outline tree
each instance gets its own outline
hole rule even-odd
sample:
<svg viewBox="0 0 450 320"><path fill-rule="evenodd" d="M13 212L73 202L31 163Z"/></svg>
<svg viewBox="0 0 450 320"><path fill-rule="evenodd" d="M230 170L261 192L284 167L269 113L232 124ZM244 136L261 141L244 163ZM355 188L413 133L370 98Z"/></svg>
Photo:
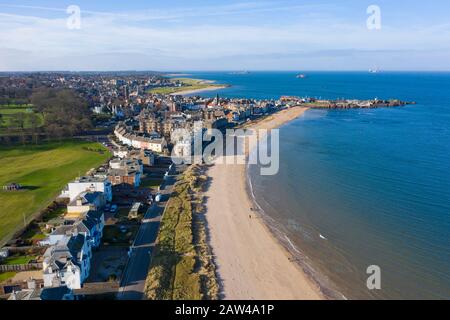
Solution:
<svg viewBox="0 0 450 320"><path fill-rule="evenodd" d="M45 131L51 135L56 135L60 137L70 137L81 133L86 130L92 128L91 114L86 101L81 98L71 90L63 89L55 89L41 88L34 91L31 100L37 111L41 112L44 116L45 122Z"/></svg>
<svg viewBox="0 0 450 320"><path fill-rule="evenodd" d="M25 113L21 112L17 113L15 115L17 126L17 128L21 129L23 131L24 128L25 130L25 121L26 117Z"/></svg>

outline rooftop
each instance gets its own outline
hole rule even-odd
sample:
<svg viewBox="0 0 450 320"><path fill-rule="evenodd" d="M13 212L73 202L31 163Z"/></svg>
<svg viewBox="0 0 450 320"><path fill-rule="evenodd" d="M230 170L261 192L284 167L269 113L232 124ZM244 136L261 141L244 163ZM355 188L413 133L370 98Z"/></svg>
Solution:
<svg viewBox="0 0 450 320"><path fill-rule="evenodd" d="M77 177L79 178L75 179L74 183L86 183L101 182L105 182L106 179L102 177L94 176L83 176L81 177Z"/></svg>

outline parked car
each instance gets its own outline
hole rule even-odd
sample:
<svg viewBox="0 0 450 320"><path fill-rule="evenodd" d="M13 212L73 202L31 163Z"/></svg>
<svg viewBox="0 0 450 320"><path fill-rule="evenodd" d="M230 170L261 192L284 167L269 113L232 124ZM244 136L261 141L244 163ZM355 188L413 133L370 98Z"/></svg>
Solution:
<svg viewBox="0 0 450 320"><path fill-rule="evenodd" d="M116 213L118 208L117 205L111 205L110 212L112 213Z"/></svg>

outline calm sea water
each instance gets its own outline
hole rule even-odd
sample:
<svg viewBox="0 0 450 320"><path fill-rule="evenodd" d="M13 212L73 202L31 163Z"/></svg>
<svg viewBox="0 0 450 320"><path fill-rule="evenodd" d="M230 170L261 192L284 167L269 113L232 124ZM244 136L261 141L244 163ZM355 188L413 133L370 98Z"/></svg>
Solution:
<svg viewBox="0 0 450 320"><path fill-rule="evenodd" d="M219 91L223 97L277 98L282 95L312 96L326 98L398 98L409 101L416 101L417 105L403 107L366 110L310 110L302 117L281 128L280 171L276 176L260 176L258 168L249 168L255 198L279 237L304 262L322 285L336 290L348 298L450 299L450 73L342 73L309 72L307 79L295 79L295 73L283 72L261 72L244 75L233 75L225 73L196 73L192 76L232 84L231 88ZM366 268L372 264L381 267L381 290L368 290L366 286ZM217 92L210 92L205 95L214 96Z"/></svg>

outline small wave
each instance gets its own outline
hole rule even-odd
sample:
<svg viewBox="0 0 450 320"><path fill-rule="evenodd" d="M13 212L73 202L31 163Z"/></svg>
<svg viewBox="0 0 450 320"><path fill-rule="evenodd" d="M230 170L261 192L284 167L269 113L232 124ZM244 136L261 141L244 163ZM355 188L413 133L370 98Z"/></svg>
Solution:
<svg viewBox="0 0 450 320"><path fill-rule="evenodd" d="M285 238L293 250L300 254L302 253L295 247L295 246L289 238L285 235L284 236Z"/></svg>
<svg viewBox="0 0 450 320"><path fill-rule="evenodd" d="M250 172L250 164L247 164L246 179L249 195L253 203L258 209L258 213L261 217L266 225L271 231L274 236L283 244L284 243L285 248L292 253L297 263L312 281L317 284L324 296L330 299L342 299L347 300L347 298L341 293L334 286L326 276L317 272L308 261L308 259L294 244L284 231L281 224L279 229L276 225L279 225L274 218L270 217L259 204L254 193L254 187ZM321 233L320 236L326 239ZM286 241L282 241L284 237ZM292 249L291 251L288 246Z"/></svg>

